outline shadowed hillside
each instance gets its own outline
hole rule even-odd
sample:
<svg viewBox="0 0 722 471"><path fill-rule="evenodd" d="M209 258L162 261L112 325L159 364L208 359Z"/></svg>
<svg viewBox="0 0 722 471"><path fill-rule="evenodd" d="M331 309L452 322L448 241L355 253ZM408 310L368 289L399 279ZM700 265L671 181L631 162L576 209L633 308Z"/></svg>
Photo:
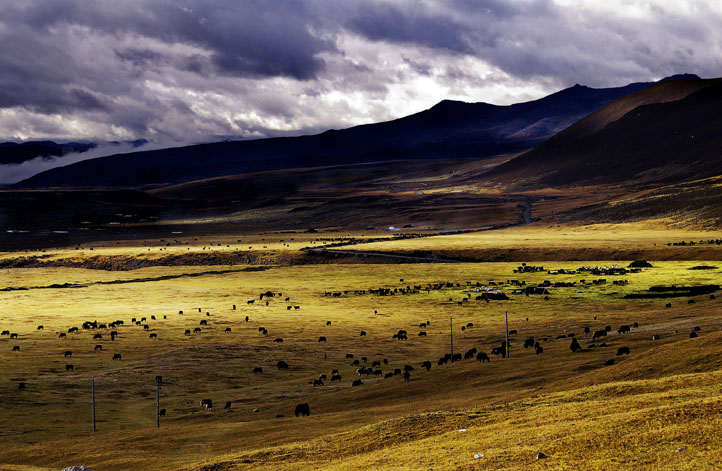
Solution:
<svg viewBox="0 0 722 471"><path fill-rule="evenodd" d="M719 117L719 110L722 105L722 81L716 80L687 80L663 82L638 93L620 99L588 117L536 148L490 172L491 178L512 182L512 186L550 186L589 183L670 183L722 174L722 121Z"/></svg>
<svg viewBox="0 0 722 471"><path fill-rule="evenodd" d="M497 106L485 103L467 103L445 100L428 110L388 122L358 126L342 130L331 130L318 135L215 143L103 157L49 170L21 182L15 186L25 188L62 187L130 187L161 186L219 176L280 169L401 159L477 158L525 150L536 145L592 112L622 96L648 87L651 83L637 83L618 88L598 89L576 86L534 101L507 106Z"/></svg>

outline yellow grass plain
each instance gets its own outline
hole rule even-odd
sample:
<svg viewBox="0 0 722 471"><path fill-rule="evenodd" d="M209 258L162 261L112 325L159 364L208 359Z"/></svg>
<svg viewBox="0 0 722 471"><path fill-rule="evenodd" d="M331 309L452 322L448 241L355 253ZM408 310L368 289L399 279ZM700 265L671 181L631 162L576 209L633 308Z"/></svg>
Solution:
<svg viewBox="0 0 722 471"><path fill-rule="evenodd" d="M721 467L722 343L720 300L705 296L647 300L623 298L656 285L721 284L720 265L715 257L700 261L698 253L675 260L650 260L655 268L622 276L552 275L545 272L514 274L517 262L473 263L161 266L119 272L60 267L1 269L0 294L0 329L19 334L16 340L0 335L0 470L51 470L82 464L99 470L374 469L712 469ZM349 250L394 251L449 248L467 250L483 246L536 248L551 240L555 246L594 250L661 245L668 242L717 238L714 232L671 231L635 226L527 228L349 246ZM528 283L577 282L573 287L550 288L550 297L510 295L510 301L481 302L472 288L495 281L508 294L514 279ZM470 359L439 366L436 360L450 350L450 321L453 317L454 353L474 348L487 353L504 339L504 313L512 328L511 358L482 363ZM56 259L162 251L160 241L148 241L149 248L125 243L39 253ZM346 355L380 361L383 374L408 365L415 367L408 382L401 377L363 376L361 387L350 386L358 376ZM279 242L299 234L255 234L213 239L214 244L246 239L280 252L298 250ZM626 265L632 260L563 261L538 262L549 269ZM92 319L106 324L121 318L124 322L111 342L109 329L66 331ZM160 404L168 412L155 429L155 375L163 375ZM419 293L378 296L367 291L381 287L401 290L421 284ZM95 379L98 432L91 432L90 381ZM202 240L167 249L203 251L212 241ZM583 328L601 329L612 326L608 338L593 341ZM545 348L540 356L522 345L531 335ZM309 402L311 417L293 417L295 404ZM713 250L717 246L663 247L669 251ZM573 332L585 350L573 354L569 348ZM629 334L616 334L618 326L638 322ZM337 237L338 233L309 234L305 240ZM308 384L325 372L328 379L322 387ZM408 341L391 338L400 328L408 331ZM213 399L212 412L199 407L203 398ZM263 301L258 295L268 290L282 294ZM630 346L631 355L615 356L619 346ZM444 282L453 286L425 291L425 286ZM334 368L343 376L341 382L329 382ZM290 364L287 372L275 368L280 359ZM698 339L688 336L693 325L701 328ZM579 283L605 277L606 285ZM31 253L7 253L0 258L6 260ZM420 365L425 359L434 364L428 373ZM70 282L76 287L47 287ZM139 327L129 321L146 317ZM700 264L714 269L691 270ZM611 284L625 278L628 285ZM536 461L536 452L548 455Z"/></svg>

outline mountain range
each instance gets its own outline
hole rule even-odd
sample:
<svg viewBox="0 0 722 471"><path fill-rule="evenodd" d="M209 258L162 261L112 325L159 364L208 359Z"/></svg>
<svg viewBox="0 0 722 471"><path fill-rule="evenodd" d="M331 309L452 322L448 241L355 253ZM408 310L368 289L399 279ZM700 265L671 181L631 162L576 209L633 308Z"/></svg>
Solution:
<svg viewBox="0 0 722 471"><path fill-rule="evenodd" d="M634 83L623 87L598 89L577 85L537 100L506 106L445 100L427 110L392 121L358 126L341 130L330 130L317 135L222 142L102 157L48 170L18 183L16 188L72 187L113 188L139 188L158 187L221 176L282 169L358 163L376 161L463 158L480 159L495 155L518 152L533 148L591 113L623 96L646 89L654 83Z"/></svg>

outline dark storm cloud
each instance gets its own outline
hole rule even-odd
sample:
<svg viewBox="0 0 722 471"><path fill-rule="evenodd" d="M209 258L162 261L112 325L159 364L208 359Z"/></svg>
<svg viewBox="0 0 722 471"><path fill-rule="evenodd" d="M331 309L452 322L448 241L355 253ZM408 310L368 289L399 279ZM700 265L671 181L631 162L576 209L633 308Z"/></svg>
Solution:
<svg viewBox="0 0 722 471"><path fill-rule="evenodd" d="M708 77L722 75L720 9L703 1L649 3L623 0L581 0L565 5L566 0L343 0L276 1L266 0L24 0L20 2L0 0L0 140L39 138L126 141L140 138L173 145L232 137L250 138L308 132L394 118L427 108L443 98L508 103L532 99L570 85L613 86L687 71Z"/></svg>
<svg viewBox="0 0 722 471"><path fill-rule="evenodd" d="M108 1L88 2L84 0L58 0L50 1L22 1L15 7L8 8L5 18L8 23L16 20L41 33L52 33L54 28L70 25L84 26L100 32L117 35L131 33L165 42L192 44L207 49L221 72L241 76L286 76L301 80L313 78L323 67L323 61L315 57L319 52L333 49L333 42L315 37L303 21L308 15L302 3L289 1L276 4L284 13L279 14L269 9L270 3L262 1L196 1L174 2L159 0L112 2ZM120 58L138 59L138 49L125 56L121 53ZM140 53L146 58L154 52L145 50Z"/></svg>
<svg viewBox="0 0 722 471"><path fill-rule="evenodd" d="M458 24L444 15L434 15L426 11L419 5L414 8L400 8L392 4L371 4L359 6L355 14L345 25L351 30L372 40L411 43L462 53L472 53L472 49L466 40L464 29L458 28Z"/></svg>

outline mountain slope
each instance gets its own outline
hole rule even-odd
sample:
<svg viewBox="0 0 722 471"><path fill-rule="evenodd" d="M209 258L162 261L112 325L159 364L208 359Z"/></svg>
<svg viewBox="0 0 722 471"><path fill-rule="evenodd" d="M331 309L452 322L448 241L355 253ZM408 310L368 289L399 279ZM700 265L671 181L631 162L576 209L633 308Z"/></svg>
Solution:
<svg viewBox="0 0 722 471"><path fill-rule="evenodd" d="M445 100L428 110L388 122L358 126L342 130L330 130L319 135L216 143L103 157L49 170L21 182L15 186L23 188L60 187L135 187L162 186L212 177L278 169L403 159L476 158L519 151L531 148L597 109L620 97L646 88L651 83L637 83L618 88L598 89L576 86L534 101L507 106L497 106L485 103L467 103Z"/></svg>
<svg viewBox="0 0 722 471"><path fill-rule="evenodd" d="M683 80L662 82L638 93L621 98L577 123L534 149L491 171L488 177L517 186L545 186L598 183L668 183L686 179L704 178L722 173L722 121L719 112L722 106L722 79L706 80Z"/></svg>

